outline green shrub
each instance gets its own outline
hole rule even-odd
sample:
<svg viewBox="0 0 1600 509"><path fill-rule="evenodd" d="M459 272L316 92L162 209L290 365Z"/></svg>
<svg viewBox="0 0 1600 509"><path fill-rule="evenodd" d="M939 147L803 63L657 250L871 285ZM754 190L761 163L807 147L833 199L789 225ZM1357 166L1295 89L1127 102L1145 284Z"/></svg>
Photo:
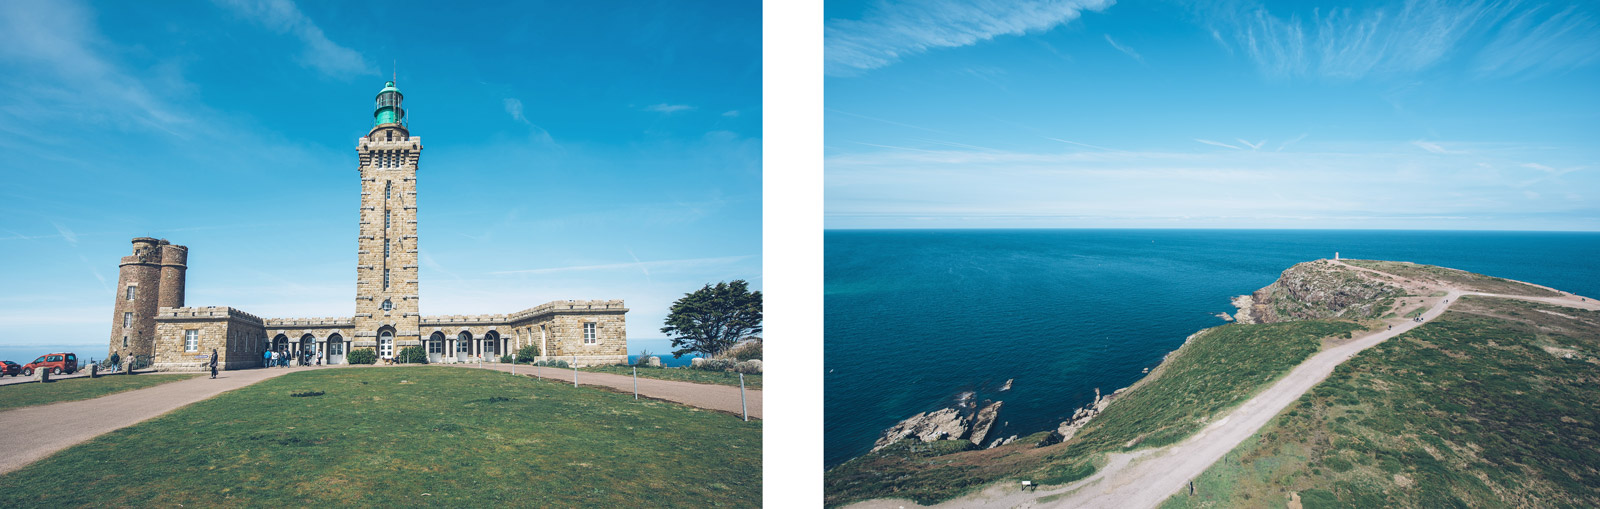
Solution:
<svg viewBox="0 0 1600 509"><path fill-rule="evenodd" d="M641 350L633 364L633 366L640 367L649 367L648 359L653 355L647 350Z"/></svg>
<svg viewBox="0 0 1600 509"><path fill-rule="evenodd" d="M427 354L422 346L408 346L403 348L395 358L395 362L400 363L407 363L426 364L428 360Z"/></svg>
<svg viewBox="0 0 1600 509"><path fill-rule="evenodd" d="M728 352L727 356L737 361L759 360L762 359L762 343L758 341L751 341L741 344Z"/></svg>
<svg viewBox="0 0 1600 509"><path fill-rule="evenodd" d="M564 361L560 360L547 361L540 361L533 364L540 366L552 367L561 368L566 368L570 366Z"/></svg>
<svg viewBox="0 0 1600 509"><path fill-rule="evenodd" d="M540 354L538 346L530 344L522 347L515 352L515 357L519 363L533 363Z"/></svg>
<svg viewBox="0 0 1600 509"><path fill-rule="evenodd" d="M351 364L375 364L377 360L377 355L375 350L371 348L360 348L351 350L347 357L347 361Z"/></svg>
<svg viewBox="0 0 1600 509"><path fill-rule="evenodd" d="M707 359L694 368L695 369L710 371L727 371L731 369L735 366L735 362L728 359Z"/></svg>
<svg viewBox="0 0 1600 509"><path fill-rule="evenodd" d="M504 363L512 363L512 356L508 354L506 355L501 355L499 358L499 362Z"/></svg>

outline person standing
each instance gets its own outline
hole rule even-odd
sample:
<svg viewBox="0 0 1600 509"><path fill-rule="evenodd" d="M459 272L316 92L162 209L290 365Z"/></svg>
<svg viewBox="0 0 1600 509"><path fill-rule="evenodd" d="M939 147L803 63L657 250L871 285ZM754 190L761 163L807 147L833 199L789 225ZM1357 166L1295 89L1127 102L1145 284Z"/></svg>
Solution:
<svg viewBox="0 0 1600 509"><path fill-rule="evenodd" d="M263 367L271 367L271 350L267 350L263 352Z"/></svg>
<svg viewBox="0 0 1600 509"><path fill-rule="evenodd" d="M213 349L211 353L209 364L211 379L216 379L218 370L218 357L217 350Z"/></svg>

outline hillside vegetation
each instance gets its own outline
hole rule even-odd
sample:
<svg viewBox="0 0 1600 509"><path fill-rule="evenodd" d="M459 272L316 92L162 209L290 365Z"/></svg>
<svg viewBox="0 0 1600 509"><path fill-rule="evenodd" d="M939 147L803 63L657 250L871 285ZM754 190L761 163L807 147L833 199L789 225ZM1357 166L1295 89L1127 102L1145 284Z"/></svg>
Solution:
<svg viewBox="0 0 1600 509"><path fill-rule="evenodd" d="M1163 507L1281 507L1296 499L1306 509L1338 507L1600 507L1600 397L1600 313L1502 298L1464 297L1440 318L1357 355L1196 480L1196 495L1174 495Z"/></svg>
<svg viewBox="0 0 1600 509"><path fill-rule="evenodd" d="M879 497L903 497L925 504L950 499L1001 479L1027 479L1056 485L1092 475L1104 453L1164 445L1176 442L1204 427L1214 415L1242 403L1321 348L1323 339L1344 337L1360 327L1349 321L1307 321L1275 324L1231 324L1211 329L1193 338L1152 373L1122 394L1068 442L1036 448L1048 430L993 449L978 449L966 440L948 440L924 444L905 440L837 466L825 473L825 503L830 506Z"/></svg>
<svg viewBox="0 0 1600 509"><path fill-rule="evenodd" d="M1366 260L1342 260L1349 265L1376 270L1404 278L1427 282L1437 282L1478 292L1541 297L1553 297L1561 295L1551 290L1515 281L1443 267L1402 262Z"/></svg>

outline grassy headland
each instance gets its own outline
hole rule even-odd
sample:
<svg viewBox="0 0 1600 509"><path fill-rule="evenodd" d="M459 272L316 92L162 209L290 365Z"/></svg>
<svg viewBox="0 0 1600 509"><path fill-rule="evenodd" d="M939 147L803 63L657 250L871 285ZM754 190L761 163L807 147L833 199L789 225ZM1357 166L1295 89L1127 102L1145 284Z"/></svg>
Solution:
<svg viewBox="0 0 1600 509"><path fill-rule="evenodd" d="M144 388L191 378L201 375L196 374L161 374L109 375L91 379L87 377L58 379L48 383L25 383L13 385L0 386L0 411L45 404L91 399L116 393Z"/></svg>
<svg viewBox="0 0 1600 509"><path fill-rule="evenodd" d="M837 466L825 473L825 503L832 506L879 497L902 497L926 504L947 500L1001 479L1029 479L1048 484L1066 483L1092 474L1104 453L1172 444L1204 427L1212 416L1240 404L1322 348L1323 339L1344 337L1361 326L1346 321L1304 321L1272 324L1230 324L1208 330L1194 337L1148 376L1127 390L1067 443L1035 447L1046 431L994 449L978 449L968 441L943 441L925 444L904 441Z"/></svg>
<svg viewBox="0 0 1600 509"><path fill-rule="evenodd" d="M1600 507L1600 399L1600 313L1500 298L1464 297L1440 318L1356 356L1196 480L1196 496L1174 495L1163 507L1222 507L1283 505L1293 495L1308 509L1322 507Z"/></svg>
<svg viewBox="0 0 1600 509"><path fill-rule="evenodd" d="M427 366L377 369L334 369L292 373L196 403L155 419L109 433L0 478L0 493L41 506L426 506L477 507L509 504L550 507L757 507L761 506L762 426L714 412L491 371Z"/></svg>
<svg viewBox="0 0 1600 509"><path fill-rule="evenodd" d="M1342 260L1345 264L1375 270L1404 278L1425 281L1436 281L1478 292L1541 297L1553 297L1561 295L1547 289L1505 279L1443 267L1402 262L1366 260Z"/></svg>

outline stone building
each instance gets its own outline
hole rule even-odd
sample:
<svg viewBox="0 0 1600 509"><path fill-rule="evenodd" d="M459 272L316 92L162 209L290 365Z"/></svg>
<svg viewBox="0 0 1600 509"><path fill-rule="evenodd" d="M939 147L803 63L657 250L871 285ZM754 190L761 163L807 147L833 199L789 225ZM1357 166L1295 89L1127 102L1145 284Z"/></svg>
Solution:
<svg viewBox="0 0 1600 509"><path fill-rule="evenodd" d="M391 80L377 96L372 129L357 141L361 190L359 199L355 304L353 316L316 318L262 318L232 307L185 307L184 298L188 248L145 236L133 239L133 255L122 258L109 351L125 357L152 356L156 370L204 370L214 349L223 369L261 367L264 352L310 352L324 363L342 365L351 349L372 348L385 360L407 346L423 346L431 362L493 361L526 345L537 345L542 358L558 359L583 365L626 363L625 308L621 300L551 302L508 314L422 316L419 311L417 173L423 144L408 132L402 95Z"/></svg>

